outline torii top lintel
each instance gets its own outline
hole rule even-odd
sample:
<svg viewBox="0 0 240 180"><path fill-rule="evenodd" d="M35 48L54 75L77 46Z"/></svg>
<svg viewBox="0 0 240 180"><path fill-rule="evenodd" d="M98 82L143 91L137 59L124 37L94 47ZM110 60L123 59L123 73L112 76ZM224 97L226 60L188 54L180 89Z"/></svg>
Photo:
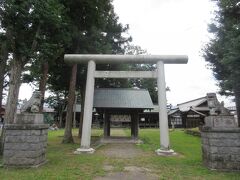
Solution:
<svg viewBox="0 0 240 180"><path fill-rule="evenodd" d="M188 61L188 56L184 55L120 55L100 54L65 54L64 56L64 60L66 63L77 64L81 64L86 63L91 60L95 61L98 65L98 63L104 64L121 63L125 63L144 64L154 64L158 62L158 61L162 61L165 64L186 64Z"/></svg>

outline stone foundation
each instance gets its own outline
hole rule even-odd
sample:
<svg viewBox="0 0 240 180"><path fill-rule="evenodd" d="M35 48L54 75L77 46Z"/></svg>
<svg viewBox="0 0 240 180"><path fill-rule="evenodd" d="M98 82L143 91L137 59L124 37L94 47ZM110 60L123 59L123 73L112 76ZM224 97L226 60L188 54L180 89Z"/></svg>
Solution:
<svg viewBox="0 0 240 180"><path fill-rule="evenodd" d="M17 124L5 124L5 136L3 156L3 161L4 167L38 167L46 162L46 151L47 144L48 124L34 124L38 122L43 122L42 120L43 116L38 113L36 117L32 114L25 114L27 116L21 115L16 123ZM20 119L26 119L26 121L20 121ZM27 124L31 122L33 124ZM22 122L22 124L19 123Z"/></svg>
<svg viewBox="0 0 240 180"><path fill-rule="evenodd" d="M234 126L232 117L229 116L225 118L222 116L210 116L205 119L206 124L202 127L201 131L202 145L202 151L203 163L210 169L222 170L227 171L240 171L240 128Z"/></svg>

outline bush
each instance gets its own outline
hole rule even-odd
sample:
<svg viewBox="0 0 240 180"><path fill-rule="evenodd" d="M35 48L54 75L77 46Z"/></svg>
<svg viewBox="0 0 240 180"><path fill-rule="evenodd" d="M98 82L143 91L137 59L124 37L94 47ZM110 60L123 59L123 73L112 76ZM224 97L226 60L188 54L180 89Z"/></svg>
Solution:
<svg viewBox="0 0 240 180"><path fill-rule="evenodd" d="M188 134L195 136L199 136L200 138L201 134L199 130L199 128L193 128L191 129L187 129L184 131L187 135Z"/></svg>

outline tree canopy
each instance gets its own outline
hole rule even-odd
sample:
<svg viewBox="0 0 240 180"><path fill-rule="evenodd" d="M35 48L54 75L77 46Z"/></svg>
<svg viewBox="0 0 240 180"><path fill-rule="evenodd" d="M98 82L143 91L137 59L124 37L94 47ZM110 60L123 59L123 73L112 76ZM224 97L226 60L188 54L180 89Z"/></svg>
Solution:
<svg viewBox="0 0 240 180"><path fill-rule="evenodd" d="M84 54L88 53L95 54L142 54L146 52L139 47L130 45L131 37L128 33L129 26L119 23L118 17L115 12L111 0L48 0L28 0L24 1L10 0L2 0L0 4L1 42L1 63L6 75L6 70L5 66L9 54L10 72L7 114L10 124L14 118L19 90L19 88L22 82L35 82L40 90L45 91L45 86L58 97L61 93L61 97L65 98L69 92L68 86L71 74L71 68L63 62L63 55L67 53L79 53ZM146 86L150 83L152 87L151 92L155 93L155 82L140 80L135 82L125 79L102 79L96 81L96 87L129 87L136 86L140 88ZM86 71L86 65L79 65L77 71L77 90L83 93L85 89ZM115 70L127 70L136 69L136 67L121 64L119 65L98 65L96 69ZM150 70L153 66L143 66L139 65L138 68L145 70ZM82 102L84 94L81 94Z"/></svg>
<svg viewBox="0 0 240 180"><path fill-rule="evenodd" d="M234 95L238 114L238 119L240 119L240 57L240 2L237 0L218 0L216 2L218 6L218 10L216 11L216 15L213 21L209 26L209 32L213 34L213 37L209 43L205 46L204 51L204 56L205 60L209 63L214 73L215 78L218 80L221 90L220 94L230 95Z"/></svg>
<svg viewBox="0 0 240 180"><path fill-rule="evenodd" d="M16 111L16 106L18 98L19 90L22 81L21 76L26 64L34 62L39 57L41 57L42 62L47 56L52 55L56 55L56 51L60 49L58 45L61 40L56 40L56 36L62 35L58 32L64 29L64 20L63 16L64 10L64 6L58 2L60 0L29 0L25 1L9 0L0 1L0 18L1 28L6 38L6 42L7 52L11 55L10 66L10 73L8 97L6 111L6 120L8 123L12 123L14 119L14 115Z"/></svg>

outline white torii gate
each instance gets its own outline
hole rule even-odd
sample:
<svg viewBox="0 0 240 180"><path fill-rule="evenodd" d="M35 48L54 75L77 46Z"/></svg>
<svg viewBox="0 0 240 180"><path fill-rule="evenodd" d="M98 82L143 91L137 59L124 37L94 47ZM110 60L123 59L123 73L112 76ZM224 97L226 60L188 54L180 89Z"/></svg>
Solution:
<svg viewBox="0 0 240 180"><path fill-rule="evenodd" d="M156 150L157 154L171 154L175 152L169 148L169 141L168 119L166 105L167 105L166 96L166 86L165 79L164 64L186 64L188 61L188 57L185 55L113 55L77 54L66 54L64 57L66 63L77 64L84 63L88 63L86 87L85 99L84 112L82 134L81 143L81 147L74 152L77 154L86 152L87 153L92 153L96 150L90 147L91 135L92 116L93 102L94 90L95 78L157 78L158 95L159 109L160 143L160 149ZM157 71L96 71L96 63L103 64L123 63L146 64L157 64Z"/></svg>

